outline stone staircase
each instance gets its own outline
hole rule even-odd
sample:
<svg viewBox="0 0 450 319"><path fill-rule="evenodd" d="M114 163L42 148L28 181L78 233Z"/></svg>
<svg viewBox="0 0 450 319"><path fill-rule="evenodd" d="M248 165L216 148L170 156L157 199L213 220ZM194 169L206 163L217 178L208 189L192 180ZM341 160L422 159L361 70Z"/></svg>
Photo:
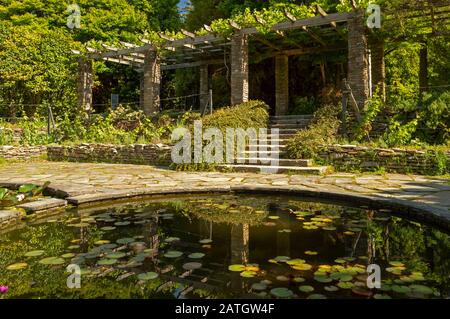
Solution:
<svg viewBox="0 0 450 319"><path fill-rule="evenodd" d="M271 129L279 129L278 150L271 150L272 146L270 145L265 145L267 149L266 155L278 153L279 157L279 165L272 167L279 173L286 173L290 172L294 173L315 174L320 174L325 173L328 169L328 167L320 166L313 166L312 160L306 159L302 159L296 160L287 158L285 150L288 140L294 136L298 131L306 128L312 119L312 115L290 115L286 116L274 116L270 118L269 131L268 133L271 138ZM237 159L235 164L220 165L222 169L231 169L238 172L257 172L266 171L269 166L270 168L270 158L264 158L263 156L259 156L261 150L251 151L250 149L252 145L249 145L245 153L245 158ZM239 160L244 161L245 159L245 163L238 163Z"/></svg>

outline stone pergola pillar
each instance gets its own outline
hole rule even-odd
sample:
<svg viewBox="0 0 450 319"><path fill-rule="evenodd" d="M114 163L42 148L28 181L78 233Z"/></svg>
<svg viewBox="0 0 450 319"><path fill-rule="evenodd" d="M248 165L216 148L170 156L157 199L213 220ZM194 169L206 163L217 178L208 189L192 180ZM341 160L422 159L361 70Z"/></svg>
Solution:
<svg viewBox="0 0 450 319"><path fill-rule="evenodd" d="M200 109L202 113L207 108L209 100L209 70L208 65L203 65L201 66L200 67L200 93L199 91L200 97Z"/></svg>
<svg viewBox="0 0 450 319"><path fill-rule="evenodd" d="M363 109L369 95L369 82L367 44L367 39L365 33L364 16L361 14L356 17L348 21L348 82L351 88L356 101L361 111Z"/></svg>
<svg viewBox="0 0 450 319"><path fill-rule="evenodd" d="M287 55L277 55L275 58L275 83L276 107L275 111L277 116L282 115L286 115L288 111L289 99L289 59Z"/></svg>
<svg viewBox="0 0 450 319"><path fill-rule="evenodd" d="M371 57L372 75L372 92L377 92L384 101L386 94L385 75L385 70L384 47L384 41L379 39L375 39L370 42Z"/></svg>
<svg viewBox="0 0 450 319"><path fill-rule="evenodd" d="M239 103L247 102L249 98L249 75L248 52L248 35L237 34L232 36L231 43L231 105L241 104Z"/></svg>
<svg viewBox="0 0 450 319"><path fill-rule="evenodd" d="M160 93L161 75L159 53L153 49L148 51L145 55L144 62L143 78L142 89L142 108L145 115L149 116L160 111Z"/></svg>
<svg viewBox="0 0 450 319"><path fill-rule="evenodd" d="M77 100L79 108L88 114L92 111L92 102L93 98L92 94L93 80L93 60L84 58L78 58L78 68L77 91Z"/></svg>

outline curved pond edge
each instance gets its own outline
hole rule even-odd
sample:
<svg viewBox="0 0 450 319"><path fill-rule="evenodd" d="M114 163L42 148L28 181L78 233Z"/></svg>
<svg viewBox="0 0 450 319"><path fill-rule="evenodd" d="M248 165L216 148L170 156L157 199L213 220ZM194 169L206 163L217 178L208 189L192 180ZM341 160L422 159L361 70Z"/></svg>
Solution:
<svg viewBox="0 0 450 319"><path fill-rule="evenodd" d="M93 205L105 204L109 202L130 199L136 200L139 198L155 196L215 194L259 194L297 196L301 196L319 200L332 200L337 201L343 204L366 206L376 209L387 209L395 212L395 215L409 219L413 219L428 225L437 227L449 233L450 233L450 212L446 209L423 203L415 202L410 200L398 199L391 197L385 197L377 195L364 195L351 192L337 192L330 190L323 190L307 188L299 186L274 186L252 185L243 185L239 186L216 186L210 187L206 186L196 187L175 187L162 189L150 188L137 188L133 190L108 190L103 192L86 194L75 196L71 196L63 190L53 187L47 189L46 194L55 197L64 198L67 203L74 206L81 207ZM65 207L53 207L61 209ZM41 210L38 214L45 212Z"/></svg>

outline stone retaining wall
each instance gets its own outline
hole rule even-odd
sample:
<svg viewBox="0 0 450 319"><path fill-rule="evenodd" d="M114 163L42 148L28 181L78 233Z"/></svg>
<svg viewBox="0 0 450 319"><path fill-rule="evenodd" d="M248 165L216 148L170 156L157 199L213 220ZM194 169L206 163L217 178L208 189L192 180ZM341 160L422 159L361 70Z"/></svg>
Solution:
<svg viewBox="0 0 450 319"><path fill-rule="evenodd" d="M118 163L129 164L158 165L170 165L171 161L171 147L163 144L147 145L129 145L123 146L117 145L95 144L82 144L75 146L51 146L47 147L47 155L49 160L54 161L94 162Z"/></svg>
<svg viewBox="0 0 450 319"><path fill-rule="evenodd" d="M374 171L383 168L388 172L403 173L409 173L429 175L450 173L450 151L445 152L425 151L409 149L400 149L396 148L392 149L374 148L352 145L330 145L323 148L319 153L319 158L325 162L332 165L339 171Z"/></svg>
<svg viewBox="0 0 450 319"><path fill-rule="evenodd" d="M0 146L0 158L9 159L13 159L24 160L38 157L45 156L47 147L43 146Z"/></svg>

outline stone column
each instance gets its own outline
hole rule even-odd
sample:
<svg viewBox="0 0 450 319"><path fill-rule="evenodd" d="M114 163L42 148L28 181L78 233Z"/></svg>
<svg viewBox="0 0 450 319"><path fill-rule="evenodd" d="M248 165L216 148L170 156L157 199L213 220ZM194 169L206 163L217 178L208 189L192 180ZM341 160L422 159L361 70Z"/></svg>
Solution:
<svg viewBox="0 0 450 319"><path fill-rule="evenodd" d="M153 49L148 51L145 55L144 62L143 80L142 91L143 89L142 98L142 107L145 115L149 116L160 111L160 88L161 80L160 61L158 52Z"/></svg>
<svg viewBox="0 0 450 319"><path fill-rule="evenodd" d="M370 42L371 55L372 63L372 92L377 92L384 101L386 95L385 74L385 70L384 47L384 41L379 39L375 39Z"/></svg>
<svg viewBox="0 0 450 319"><path fill-rule="evenodd" d="M78 69L77 92L77 100L79 108L88 114L92 111L92 103L93 95L92 97L93 77L93 61L89 59L83 58L78 58Z"/></svg>
<svg viewBox="0 0 450 319"><path fill-rule="evenodd" d="M276 92L275 90L276 98L276 115L286 115L288 111L289 99L289 60L288 56L284 55L277 55L275 58L275 80Z"/></svg>
<svg viewBox="0 0 450 319"><path fill-rule="evenodd" d="M362 13L348 22L348 82L360 109L362 111L369 95L368 70L367 41L365 33L364 17Z"/></svg>
<svg viewBox="0 0 450 319"><path fill-rule="evenodd" d="M239 103L247 102L249 98L249 76L248 53L248 35L237 34L232 37L231 44L231 105L241 104Z"/></svg>
<svg viewBox="0 0 450 319"><path fill-rule="evenodd" d="M208 105L209 99L209 78L208 65L202 65L200 68L200 93L199 91L200 97L200 109L202 113Z"/></svg>

